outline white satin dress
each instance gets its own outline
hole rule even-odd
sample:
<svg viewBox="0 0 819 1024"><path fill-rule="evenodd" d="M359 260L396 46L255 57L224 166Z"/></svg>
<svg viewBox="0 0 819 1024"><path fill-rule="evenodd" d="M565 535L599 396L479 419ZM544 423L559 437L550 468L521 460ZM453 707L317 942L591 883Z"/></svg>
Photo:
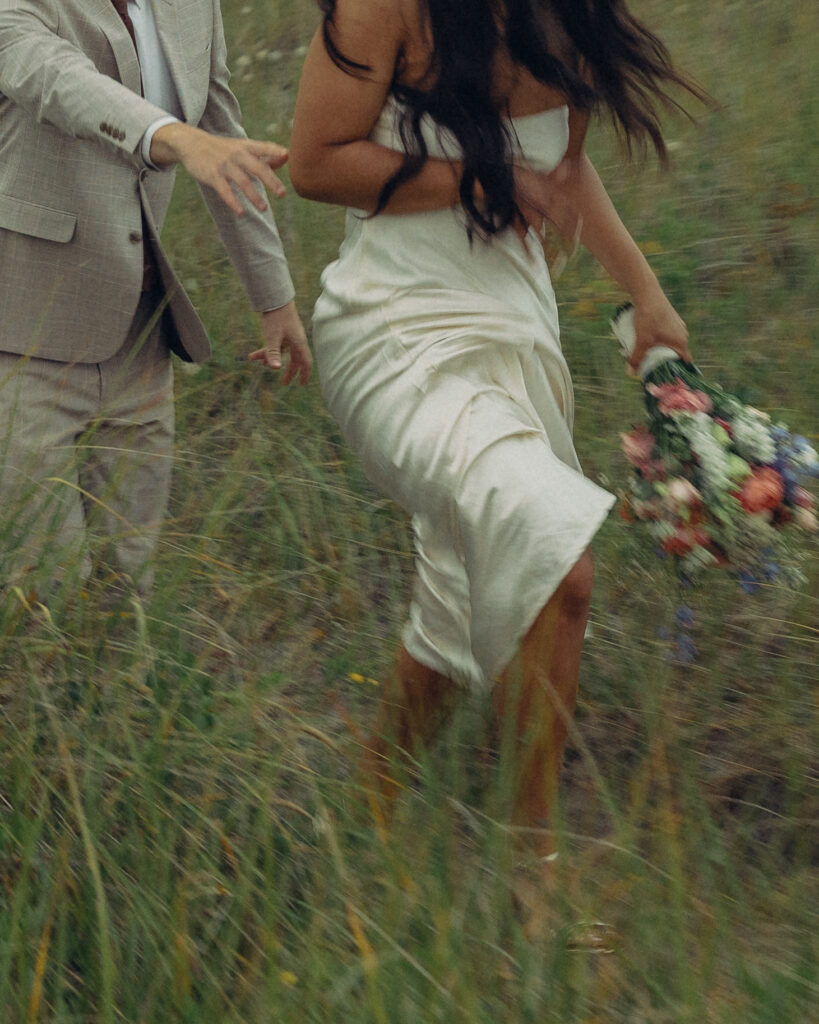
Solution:
<svg viewBox="0 0 819 1024"><path fill-rule="evenodd" d="M374 484L411 513L417 552L417 573L403 642L414 659L473 689L487 689L512 658L535 618L588 545L615 499L582 475L572 441L573 393L568 367L561 350L555 297L544 257L533 231L528 247L511 228L487 240L468 240L462 208L366 218L348 210L346 235L337 258L322 275L322 292L315 306L313 340L324 399ZM561 107L511 121L519 159L544 172L557 167L568 145L568 110ZM389 100L371 135L373 141L400 150L397 104ZM455 138L427 118L423 126L430 157L459 157Z"/></svg>

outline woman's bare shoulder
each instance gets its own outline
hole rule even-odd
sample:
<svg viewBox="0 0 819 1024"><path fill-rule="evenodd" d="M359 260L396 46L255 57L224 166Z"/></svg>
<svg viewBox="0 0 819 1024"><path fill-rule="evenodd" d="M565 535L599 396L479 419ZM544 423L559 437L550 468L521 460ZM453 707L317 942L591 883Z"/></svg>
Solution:
<svg viewBox="0 0 819 1024"><path fill-rule="evenodd" d="M430 69L430 60L433 50L433 39L427 12L426 4L417 0L397 0L398 13L402 28L402 40L400 64L397 70L397 78L404 84L418 87L424 84Z"/></svg>
<svg viewBox="0 0 819 1024"><path fill-rule="evenodd" d="M406 27L404 10L407 0L335 0L330 25L330 34L334 45L350 62L370 69L376 79L392 80L396 62L406 45Z"/></svg>
<svg viewBox="0 0 819 1024"><path fill-rule="evenodd" d="M420 13L418 0L335 0L333 17L334 24L380 24L390 29L400 26L407 26L413 24L413 17Z"/></svg>

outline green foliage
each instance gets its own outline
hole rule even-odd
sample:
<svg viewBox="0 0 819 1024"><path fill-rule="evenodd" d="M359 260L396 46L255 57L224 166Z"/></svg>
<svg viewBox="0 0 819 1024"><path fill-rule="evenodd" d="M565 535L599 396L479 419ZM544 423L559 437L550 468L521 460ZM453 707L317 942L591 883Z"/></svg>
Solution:
<svg viewBox="0 0 819 1024"><path fill-rule="evenodd" d="M647 561L635 535L613 516L596 539L597 587L557 831L561 855L552 935L532 944L522 937L509 897L514 851L501 821L505 772L495 763L483 704L468 701L403 795L388 833L372 818L355 767L387 678L408 595L413 556L404 515L371 490L321 402L318 384L285 392L246 358L258 330L191 185L181 179L166 239L215 339L215 357L204 369L178 371L178 447L173 502L159 552L156 595L149 609L106 603L104 583L81 593L69 566L63 587L42 604L17 592L0 609L0 1016L7 1024L128 1021L134 1024L507 1022L511 1024L807 1024L817 1000L816 717L817 573L801 595L773 585L751 598L717 577L698 593L679 595L661 562ZM668 4L642 0L634 3L720 103L691 123L669 120L674 166L666 177L642 167L639 180L604 130L590 146L614 198L688 322L697 361L705 374L804 432L815 427L817 231L812 186L817 84L800 42L817 35L816 6L796 1ZM642 418L640 389L627 378L606 323L620 297L590 260L579 257L558 284L567 353L578 397L577 445L588 474L616 488L626 479L617 434ZM302 56L318 15L308 0L223 4L240 97L250 134L286 139ZM342 214L290 196L276 206L305 318L341 236ZM595 957L567 950L566 937L579 920L598 918L616 925L620 938L615 956ZM696 663L679 665L665 632L681 599L695 607Z"/></svg>

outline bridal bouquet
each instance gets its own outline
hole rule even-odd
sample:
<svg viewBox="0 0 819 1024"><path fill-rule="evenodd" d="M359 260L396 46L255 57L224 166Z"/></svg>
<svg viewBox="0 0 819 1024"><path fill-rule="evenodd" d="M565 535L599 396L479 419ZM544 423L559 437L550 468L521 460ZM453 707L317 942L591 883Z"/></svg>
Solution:
<svg viewBox="0 0 819 1024"><path fill-rule="evenodd" d="M720 566L733 573L747 591L780 578L792 584L800 581L798 545L793 540L798 531L815 532L819 526L811 493L801 485L807 477L819 477L818 454L804 437L790 433L785 425L772 423L769 416L705 380L695 366L682 361L672 349L651 348L639 369L645 392L648 424L621 436L623 451L633 470L621 508L623 519L644 523L661 552L676 559L682 578L696 579L707 567ZM633 307L626 305L618 310L611 327L628 357L634 349Z"/></svg>

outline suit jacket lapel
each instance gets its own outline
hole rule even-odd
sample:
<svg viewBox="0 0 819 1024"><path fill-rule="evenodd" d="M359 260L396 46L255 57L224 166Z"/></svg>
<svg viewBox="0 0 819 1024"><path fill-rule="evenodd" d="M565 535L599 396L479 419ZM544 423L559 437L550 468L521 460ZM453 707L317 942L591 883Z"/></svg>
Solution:
<svg viewBox="0 0 819 1024"><path fill-rule="evenodd" d="M192 99L188 91L188 82L184 61L177 7L173 0L149 0L152 4L156 24L163 50L186 120L190 120Z"/></svg>
<svg viewBox="0 0 819 1024"><path fill-rule="evenodd" d="M93 21L108 39L117 64L121 83L138 94L141 92L141 77L138 59L128 32L110 0L84 0L89 20Z"/></svg>

